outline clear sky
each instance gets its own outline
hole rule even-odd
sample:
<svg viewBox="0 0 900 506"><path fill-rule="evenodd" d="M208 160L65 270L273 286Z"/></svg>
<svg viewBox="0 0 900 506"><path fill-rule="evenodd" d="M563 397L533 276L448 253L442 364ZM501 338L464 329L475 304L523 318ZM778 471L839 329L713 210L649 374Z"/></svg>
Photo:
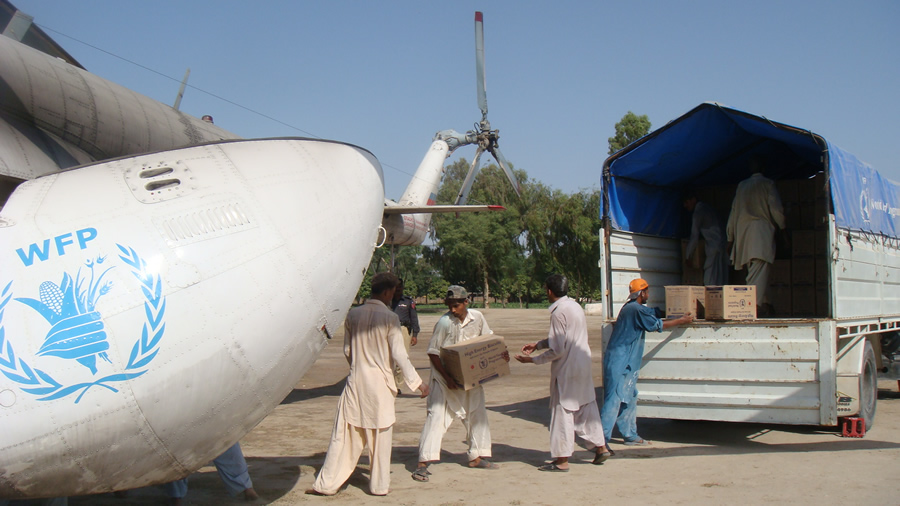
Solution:
<svg viewBox="0 0 900 506"><path fill-rule="evenodd" d="M854 2L830 0L684 1L475 1L223 0L11 0L92 72L171 105L187 67L192 71L181 109L195 116L211 114L219 126L245 137L312 136L349 142L373 151L385 168L386 197L398 199L437 130L467 131L481 118L476 101L474 45L474 11L484 11L487 92L490 122L501 132L500 148L513 165L537 180L567 192L598 186L600 172L616 122L628 111L648 115L655 129L708 100L815 132L900 182L900 2L893 0ZM450 161L473 158L474 146L457 149Z"/></svg>

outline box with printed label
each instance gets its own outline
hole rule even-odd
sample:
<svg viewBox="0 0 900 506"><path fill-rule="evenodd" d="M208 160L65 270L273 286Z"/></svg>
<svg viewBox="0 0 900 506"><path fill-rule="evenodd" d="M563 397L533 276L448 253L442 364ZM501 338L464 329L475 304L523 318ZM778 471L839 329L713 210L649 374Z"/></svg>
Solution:
<svg viewBox="0 0 900 506"><path fill-rule="evenodd" d="M727 285L723 286L706 286L705 310L707 319L724 320L744 320L757 318L756 286L750 285Z"/></svg>
<svg viewBox="0 0 900 506"><path fill-rule="evenodd" d="M510 374L509 364L503 357L503 353L507 351L504 338L493 334L489 334L441 348L440 358L446 372L467 390L471 389L491 380Z"/></svg>
<svg viewBox="0 0 900 506"><path fill-rule="evenodd" d="M679 318L689 312L697 319L701 319L705 318L705 294L706 288L703 286L695 286L678 285L674 286L665 286L666 304L666 318Z"/></svg>

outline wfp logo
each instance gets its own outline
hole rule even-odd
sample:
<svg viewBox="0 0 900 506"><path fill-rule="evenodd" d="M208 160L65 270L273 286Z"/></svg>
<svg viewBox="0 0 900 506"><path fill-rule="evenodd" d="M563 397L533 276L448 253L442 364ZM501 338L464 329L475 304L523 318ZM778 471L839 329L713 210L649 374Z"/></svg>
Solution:
<svg viewBox="0 0 900 506"><path fill-rule="evenodd" d="M0 293L0 371L6 378L19 384L22 391L32 395L43 402L75 395L74 402L78 403L93 387L102 387L118 393L114 385L143 375L159 350L159 345L165 331L165 297L161 296L162 286L160 277L148 271L146 263L134 249L116 243L119 261L128 268L139 284L144 298L144 312L146 319L140 335L133 344L129 358L124 368L115 368L107 352L110 348L101 312L97 308L98 301L116 288L106 275L117 266L110 265L104 255L90 259L72 275L64 271L59 285L50 280L39 283L38 298L13 297L13 281L8 282ZM3 318L12 300L33 309L50 327L35 357L50 357L78 363L89 371L88 380L66 385L54 378L54 371L49 368L39 369L28 364L35 358L17 354L13 339L7 338ZM30 266L34 259L28 262L20 249L19 254L26 266ZM42 262L48 258L46 254L37 256ZM102 373L111 369L120 369L110 374ZM91 238L96 237L95 229L85 229L93 231ZM43 251L50 251L48 245Z"/></svg>

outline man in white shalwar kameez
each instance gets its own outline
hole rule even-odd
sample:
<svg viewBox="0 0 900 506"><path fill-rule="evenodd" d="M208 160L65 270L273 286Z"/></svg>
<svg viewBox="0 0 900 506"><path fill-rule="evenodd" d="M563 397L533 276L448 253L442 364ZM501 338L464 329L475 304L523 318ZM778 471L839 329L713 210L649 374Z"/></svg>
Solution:
<svg viewBox="0 0 900 506"><path fill-rule="evenodd" d="M515 357L519 362L539 364L551 363L550 405L551 409L550 436L550 450L553 461L537 468L542 471L567 472L569 468L569 459L574 451L575 436L579 435L596 454L593 464L601 464L612 455L607 449L591 371L591 354L584 311L580 304L567 296L568 282L564 276L555 273L546 279L545 286L550 303L551 320L548 338L538 342L523 345L522 354ZM532 358L532 352L544 349L549 350Z"/></svg>
<svg viewBox="0 0 900 506"><path fill-rule="evenodd" d="M724 230L718 217L712 206L704 202L698 200L696 194L688 193L683 200L683 206L691 215L692 224L690 237L685 249L686 260L690 259L697 252L701 235L705 242L705 256L703 280L703 284L707 286L718 286L728 284L729 266L727 243Z"/></svg>
<svg viewBox="0 0 900 506"><path fill-rule="evenodd" d="M747 264L747 285L755 285L757 293L757 306L763 317L769 310L766 294L770 269L776 254L774 238L776 227L783 230L786 226L782 203L774 182L760 174L761 162L755 158L751 163L755 173L738 185L726 228L727 242L733 245L731 252L731 260L736 270L741 270Z"/></svg>
<svg viewBox="0 0 900 506"><path fill-rule="evenodd" d="M368 450L371 465L370 476L370 492L374 495L385 495L389 492L392 427L395 421L394 401L397 390L391 363L398 365L410 390L418 389L424 398L429 392L429 386L424 384L410 361L402 341L399 318L389 307L399 279L391 273L378 273L372 279L372 296L364 305L351 309L347 316L345 326L344 353L350 364L350 372L338 404L332 436L323 465L309 494L334 495L353 472L364 447Z"/></svg>
<svg viewBox="0 0 900 506"><path fill-rule="evenodd" d="M445 300L449 311L441 317L435 326L427 353L431 362L431 384L427 404L427 415L420 439L418 467L411 475L417 481L428 481L430 463L440 460L442 438L454 418L461 418L466 428L467 432L469 468L495 469L500 467L488 460L491 456L491 438L486 409L484 391L482 385L466 391L444 370L440 357L441 348L484 335L493 333L481 312L468 308L468 292L460 285L451 285ZM509 361L508 353L504 358Z"/></svg>

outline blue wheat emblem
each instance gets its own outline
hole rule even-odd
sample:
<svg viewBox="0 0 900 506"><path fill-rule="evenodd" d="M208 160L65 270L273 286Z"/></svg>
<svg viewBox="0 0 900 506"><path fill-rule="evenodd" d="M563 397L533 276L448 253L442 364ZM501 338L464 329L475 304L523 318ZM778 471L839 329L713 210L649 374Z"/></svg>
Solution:
<svg viewBox="0 0 900 506"><path fill-rule="evenodd" d="M111 364L107 351L110 347L101 314L96 308L98 300L114 288L105 276L113 267L104 267L105 256L85 262L88 272L82 277L82 269L78 270L74 278L65 272L59 285L49 281L42 282L39 289L39 299L27 298L15 298L41 315L51 326L37 355L55 357L76 361L89 369L93 376L99 373L97 358ZM20 384L23 391L38 396L38 400L53 400L79 392L76 403L94 386L100 386L115 392L119 391L112 384L137 377L147 372L146 367L157 354L160 341L164 334L165 297L161 296L162 286L160 276L149 273L145 262L133 249L118 245L120 260L126 264L140 284L145 300L144 306L146 318L140 337L136 341L123 372L107 375L93 381L66 386L61 384L45 371L29 366L21 357L16 356L12 343L7 340L2 322L5 309L12 298L12 282L8 283L0 294L0 370L7 378Z"/></svg>
<svg viewBox="0 0 900 506"><path fill-rule="evenodd" d="M104 282L105 276L111 267L96 273L94 269L104 263L105 257L99 257L95 260L87 260L86 265L91 271L89 280L82 278L80 268L74 279L66 272L59 286L48 280L40 285L40 300L29 298L16 298L15 300L27 305L44 317L52 326L37 354L55 356L66 359L74 359L89 369L93 374L97 373L96 360L98 356L107 362L111 363L106 352L109 346L101 315L95 308L97 301L111 289L111 282Z"/></svg>

